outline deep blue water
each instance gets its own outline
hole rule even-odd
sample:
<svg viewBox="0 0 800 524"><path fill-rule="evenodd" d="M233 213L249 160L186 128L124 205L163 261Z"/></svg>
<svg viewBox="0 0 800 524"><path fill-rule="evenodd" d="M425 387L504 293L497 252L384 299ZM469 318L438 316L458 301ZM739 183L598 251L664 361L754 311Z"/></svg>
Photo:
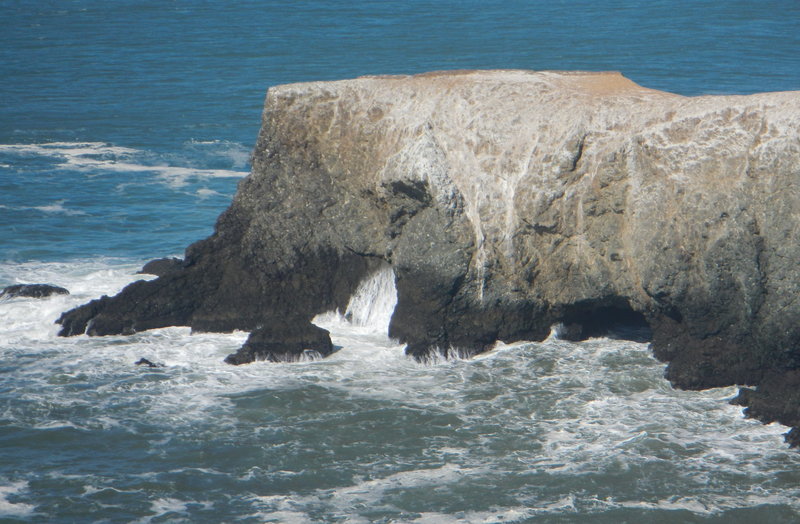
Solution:
<svg viewBox="0 0 800 524"><path fill-rule="evenodd" d="M296 81L338 79L367 74L412 73L441 69L492 68L617 70L644 86L688 95L793 90L800 86L800 4L792 1L737 2L579 2L371 2L51 1L22 2L0 1L0 144L37 144L51 142L100 142L137 150L133 163L241 170L259 127L260 110L267 86ZM235 180L205 180L202 187L223 194L220 198L187 199L151 194L153 205L140 206L143 195L133 190L117 192L119 178L146 177L147 173L86 179L39 156L26 157L0 150L2 205L19 208L42 207L61 200L76 212L67 226L22 212L3 212L2 222L11 232L0 237L4 258L19 260L99 255L121 256L180 251L187 242L204 236L234 190ZM196 144L236 147L235 160Z"/></svg>
<svg viewBox="0 0 800 524"><path fill-rule="evenodd" d="M345 348L332 361L285 366L255 365L234 369L219 362L242 342L243 334L194 336L178 328L129 337L56 339L52 322L60 312L102 294L116 292L146 259L181 254L187 244L207 236L247 170L267 87L281 83L466 68L618 70L641 85L687 95L800 90L800 3L793 1L587 1L341 2L0 0L0 284L46 281L70 287L72 296L41 301L19 300L0 302L0 520L80 522L102 521L463 522L794 522L800 520L800 460L782 446L781 428L746 421L726 401L735 390L689 393L672 391L645 346L606 341L571 344L553 341L498 351L484 360L418 365L404 360L401 349L374 333L339 325L335 334ZM152 373L130 366L143 355L168 365Z"/></svg>

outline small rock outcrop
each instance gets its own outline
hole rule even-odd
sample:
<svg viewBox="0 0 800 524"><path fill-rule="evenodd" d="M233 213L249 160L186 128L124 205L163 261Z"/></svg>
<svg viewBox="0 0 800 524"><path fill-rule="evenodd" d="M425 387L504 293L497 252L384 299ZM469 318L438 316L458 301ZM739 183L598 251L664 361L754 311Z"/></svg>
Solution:
<svg viewBox="0 0 800 524"><path fill-rule="evenodd" d="M158 276L163 276L168 273L180 270L183 266L183 261L180 259L172 257L174 258L162 258L153 260L146 263L138 273L139 274L148 274Z"/></svg>
<svg viewBox="0 0 800 524"><path fill-rule="evenodd" d="M230 208L219 217L213 236L189 247L182 267L153 281L134 283L116 297L104 297L61 316L62 335L127 333L170 325L188 325L197 330L251 330L250 350L228 357L233 364L272 354L277 332L293 338L292 328L265 333L276 317L290 318L301 334L292 354L323 339L306 339L314 314L344 306L358 283L383 263L395 273L398 299L389 334L407 344L407 353L422 359L431 352L475 354L501 341L544 339L553 324L563 323L570 339L592 337L609 321L622 319L649 326L655 356L669 363L666 377L676 386L693 389L738 384L752 386L741 398L758 418L800 426L800 412L782 391L794 386L800 363L800 142L800 94L787 92L739 96L685 97L644 88L616 73L466 71L277 86L268 92L251 175L242 181Z"/></svg>
<svg viewBox="0 0 800 524"><path fill-rule="evenodd" d="M139 366L145 366L149 368L155 368L164 367L162 366L164 365L155 363L143 357L138 360L138 361L134 363L134 365Z"/></svg>
<svg viewBox="0 0 800 524"><path fill-rule="evenodd" d="M331 354L334 350L328 331L303 320L277 319L268 325L260 327L252 332L243 346L239 351L226 357L225 362L236 365L249 363L259 360L265 360L273 362L291 362L306 359L323 358Z"/></svg>
<svg viewBox="0 0 800 524"><path fill-rule="evenodd" d="M38 298L45 298L54 295L68 295L69 291L65 288L48 284L18 284L5 287L0 293L0 299L7 298L21 297Z"/></svg>

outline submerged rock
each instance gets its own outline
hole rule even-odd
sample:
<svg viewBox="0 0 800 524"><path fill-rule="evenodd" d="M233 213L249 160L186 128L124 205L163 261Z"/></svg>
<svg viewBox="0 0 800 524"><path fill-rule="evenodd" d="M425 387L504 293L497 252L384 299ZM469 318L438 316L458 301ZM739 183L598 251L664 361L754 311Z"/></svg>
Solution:
<svg viewBox="0 0 800 524"><path fill-rule="evenodd" d="M0 293L0 298L28 297L33 298L45 298L54 295L68 295L69 291L62 287L46 284L19 284L5 287Z"/></svg>
<svg viewBox="0 0 800 524"><path fill-rule="evenodd" d="M151 361L145 358L141 358L141 359L137 361L134 365L139 366L146 366L149 368L154 368L163 367L163 365L154 363Z"/></svg>
<svg viewBox="0 0 800 524"><path fill-rule="evenodd" d="M646 89L615 73L469 71L285 85L269 89L251 175L242 181L231 206L219 217L214 235L187 248L184 266L155 280L133 284L115 297L99 299L61 316L62 334L112 334L172 325L188 325L197 330L254 330L252 347L278 343L280 336L258 334L266 319L280 317L308 319L318 313L345 306L357 283L387 262L395 273L398 299L389 334L407 344L408 353L421 359L433 351L475 355L498 341L543 340L553 324L563 323L570 339L594 336L613 318L650 326L654 354L669 363L667 377L679 388L700 388L737 384L758 386L761 418L800 426L796 405L776 401L793 381L772 379L800 368L800 196L800 93L687 97Z"/></svg>

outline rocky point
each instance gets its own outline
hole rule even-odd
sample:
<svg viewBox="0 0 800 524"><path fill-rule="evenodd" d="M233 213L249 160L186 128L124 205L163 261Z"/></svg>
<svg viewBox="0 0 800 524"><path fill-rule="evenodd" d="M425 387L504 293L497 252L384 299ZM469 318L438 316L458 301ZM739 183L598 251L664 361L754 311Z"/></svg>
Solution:
<svg viewBox="0 0 800 524"><path fill-rule="evenodd" d="M800 92L688 97L643 88L617 73L501 71L458 71L276 86L268 91L251 174L241 182L232 204L219 218L213 235L187 248L185 260L151 281L133 283L115 297L102 297L61 316L61 335L108 335L174 325L209 331L249 330L251 339L227 361L237 364L259 359L288 360L310 351L323 356L332 351L328 334L309 324L313 315L344 306L360 281L386 263L394 270L398 299L389 334L407 344L407 353L421 359L432 352L474 354L487 350L497 341L541 340L560 322L565 336L579 341L618 324L649 326L654 354L668 363L667 378L677 387L695 389L736 384L748 386L737 399L762 420L800 426L796 389L800 350Z"/></svg>

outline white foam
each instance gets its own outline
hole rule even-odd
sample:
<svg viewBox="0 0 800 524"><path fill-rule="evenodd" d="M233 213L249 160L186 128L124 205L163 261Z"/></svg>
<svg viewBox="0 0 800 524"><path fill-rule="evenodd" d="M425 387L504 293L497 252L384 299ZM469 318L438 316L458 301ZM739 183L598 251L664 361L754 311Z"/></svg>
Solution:
<svg viewBox="0 0 800 524"><path fill-rule="evenodd" d="M506 508L489 511L474 511L458 512L456 515L437 512L421 512L419 516L412 521L421 524L495 524L501 522L512 523L519 522L534 517L539 513L543 512L533 508L529 508L521 507Z"/></svg>
<svg viewBox="0 0 800 524"><path fill-rule="evenodd" d="M322 490L306 495L277 495L253 497L259 506L265 507L262 516L271 515L276 513L304 517L306 508L312 507L324 496L327 506L338 513L356 515L359 508L380 509L387 506L383 499L387 492L424 486L434 487L456 483L472 474L478 473L474 470L465 470L458 466L446 464L440 467L397 472L382 478L358 481L354 485Z"/></svg>
<svg viewBox="0 0 800 524"><path fill-rule="evenodd" d="M82 211L78 210L73 210L65 208L64 205L68 200L62 199L46 206L37 206L30 208L48 213L55 213L62 214L70 216L74 216L85 215L86 213Z"/></svg>
<svg viewBox="0 0 800 524"><path fill-rule="evenodd" d="M216 140L204 141L192 140L185 144L189 147L200 148L205 152L210 152L216 156L226 158L237 168L246 168L250 160L251 149L241 144L224 140Z"/></svg>
<svg viewBox="0 0 800 524"><path fill-rule="evenodd" d="M223 196L222 194L214 190L213 190L206 188L201 188L197 190L195 194L199 197L203 199L208 198L214 196Z"/></svg>
<svg viewBox="0 0 800 524"><path fill-rule="evenodd" d="M392 315L397 303L397 295L394 272L389 265L385 264L363 280L354 292L347 305L344 316L339 315L336 311L318 315L313 322L326 328L335 330L344 327L343 324L358 327L366 328L371 332L387 336Z"/></svg>
<svg viewBox="0 0 800 524"><path fill-rule="evenodd" d="M141 264L120 264L112 259L98 259L89 261L77 261L73 263L45 263L33 262L0 264L0 281L1 285L46 283L63 287L70 291L70 295L55 295L45 298L16 297L8 299L0 300L0 316L3 320L0 330L0 337L4 342L0 347L8 345L15 351L23 351L31 344L37 344L55 341L59 327L54 323L61 313L87 302L104 294L113 294L119 291L126 285L136 280L155 278L149 275L135 275Z"/></svg>
<svg viewBox="0 0 800 524"><path fill-rule="evenodd" d="M121 155L134 154L140 151L135 149L110 145L110 144L99 142L47 142L49 143L27 144L0 144L0 152L4 152L24 155L67 158L71 157L93 155Z"/></svg>
<svg viewBox="0 0 800 524"><path fill-rule="evenodd" d="M147 523L155 519L162 519L170 517L183 516L183 517L188 516L187 507L188 502L173 498L160 498L151 502L151 510L155 515L146 519Z"/></svg>
<svg viewBox="0 0 800 524"><path fill-rule="evenodd" d="M388 333L389 324L397 302L397 296L394 273L390 266L386 265L375 272L359 286L350 300L346 309L345 317L351 319L352 324L357 326L372 327L376 332Z"/></svg>
<svg viewBox="0 0 800 524"><path fill-rule="evenodd" d="M502 478L522 469L582 488L575 494L551 492L536 499L535 509L513 506L451 514L422 512L421 522L490 522L493 514L509 519L633 508L668 511L680 508L699 515L715 515L730 509L776 503L800 512L800 487L774 481L775 473L800 469L800 457L784 445L781 435L787 428L743 419L739 408L726 403L737 391L735 387L695 392L673 390L663 378L663 365L652 358L648 345L602 338L576 343L551 338L541 343L501 344L477 359L443 361L425 366L405 357L402 346L386 338L389 306L388 274L370 276L354 296L351 318L367 318L362 327L337 316L328 318L332 341L343 349L323 360L289 364L257 363L235 367L222 361L243 343L248 334L192 334L188 328L163 328L129 336L56 338L54 320L63 311L104 294L112 294L142 275L134 275L143 261L104 260L63 263L0 264L0 282L17 283L47 282L68 288L74 294L38 300L21 298L0 302L0 356L8 361L23 360L7 384L8 395L20 401L1 414L6 421L36 428L73 427L84 430L110 427L135 432L138 417L146 417L149 425L170 427L170 435L188 431L234 432L242 425L235 398L238 393L301 390L310 386L323 387L346 399L366 399L406 410L450 417L459 428L426 441L425 455L446 463L443 467L396 472L363 468L352 484L298 495L289 492L255 499L261 516L299 522L311 519L309 510L351 514L356 523L360 507L382 507L392 514L393 493L420 487L444 488L461 484L465 478ZM595 495L583 480L621 472L632 476L667 463L677 474L675 493L656 493L643 502L630 490L613 499ZM53 406L53 412L69 406L92 406L95 413L82 420L66 420L52 414L24 408L32 404ZM164 497L153 510L160 515L185 512L185 502ZM137 368L132 364L141 357L164 364L164 368ZM118 411L126 396L136 399L138 412ZM724 487L714 480L719 478L736 479ZM153 442L154 450L168 450L167 444ZM71 389L60 385L92 385Z"/></svg>
<svg viewBox="0 0 800 524"><path fill-rule="evenodd" d="M660 500L654 503L638 501L618 503L619 507L673 510L680 509L689 511L696 514L709 516L719 514L734 509L750 508L762 505L786 505L797 508L797 501L785 495L771 495L767 493L751 493L734 496L729 496L716 494L712 495L702 495L687 497L672 497Z"/></svg>
<svg viewBox="0 0 800 524"><path fill-rule="evenodd" d="M80 210L68 209L63 205L68 201L65 199L55 201L49 205L41 206L14 206L0 205L0 209L8 209L18 211L32 210L46 213L61 214L69 216L77 216L86 215L87 213Z"/></svg>
<svg viewBox="0 0 800 524"><path fill-rule="evenodd" d="M176 188L183 187L193 180L212 178L240 178L247 175L247 172L219 169L205 169L160 165L148 165L114 161L87 159L82 157L72 157L67 159L66 163L71 169L124 173L151 173L155 174L171 187Z"/></svg>
<svg viewBox="0 0 800 524"><path fill-rule="evenodd" d="M0 144L0 152L55 159L61 167L74 170L107 173L153 173L172 188L181 188L193 180L215 178L240 178L247 175L246 171L223 169L207 169L184 166L177 166L160 163L143 163L131 161L137 159L143 160L152 155L145 151L98 142L52 142L35 144ZM246 162L242 163L242 153L233 143L226 143L223 156L228 157L239 167L246 167Z"/></svg>
<svg viewBox="0 0 800 524"><path fill-rule="evenodd" d="M0 479L0 516L9 517L25 517L33 514L35 510L35 506L28 504L11 502L8 498L19 495L28 488L28 482L21 481L19 482L5 482Z"/></svg>

